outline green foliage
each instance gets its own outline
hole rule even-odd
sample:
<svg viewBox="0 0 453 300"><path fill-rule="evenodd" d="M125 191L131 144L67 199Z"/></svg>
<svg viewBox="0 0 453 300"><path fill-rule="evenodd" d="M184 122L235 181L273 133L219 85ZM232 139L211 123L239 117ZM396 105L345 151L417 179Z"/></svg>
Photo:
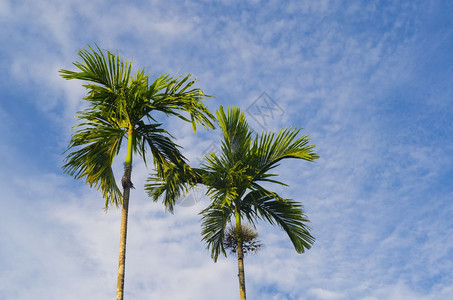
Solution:
<svg viewBox="0 0 453 300"><path fill-rule="evenodd" d="M198 183L202 183L199 180L200 178L195 171L186 164L183 165L167 164L161 174L154 174L149 176L145 185L145 189L148 193L148 194L155 202L162 196L162 201L168 211L173 213L175 202L175 200L185 195L190 189L192 187Z"/></svg>
<svg viewBox="0 0 453 300"><path fill-rule="evenodd" d="M314 151L315 144L310 144L308 136L300 134L300 128L283 129L276 133L266 132L259 135L253 134L243 114L239 108L229 107L226 114L221 106L217 112L219 126L223 133L223 137L220 154L210 153L205 160L200 168L192 170L190 175L179 172L178 176L168 173L167 180L156 181L154 177L149 177L146 189L156 202L162 195L167 206L173 207L175 201L182 193L175 193L176 190L187 192L191 187L198 183L202 183L208 187L207 193L212 201L210 205L200 213L202 217L202 237L211 253L212 258L216 261L221 252L225 255L225 241L227 226L231 223L231 219L237 216L236 225L241 219L245 219L254 227L257 220L263 220L280 227L287 233L297 252L301 253L310 248L314 241L314 237L310 233L310 228L306 225L309 221L304 214L301 204L293 200L283 198L276 193L263 187L262 183L273 183L286 186L286 184L273 179L278 175L270 172L284 159L300 159L311 162L319 157Z"/></svg>
<svg viewBox="0 0 453 300"><path fill-rule="evenodd" d="M206 128L214 128L214 117L205 106L203 101L207 96L200 89L192 87L194 83L190 74L183 77L179 76L174 78L165 73L149 84L149 77L142 69L132 75L132 61L127 61L108 51L103 51L98 47L94 48L90 47L79 51L81 62L74 62L77 71L60 70L60 75L67 80L75 79L85 81L83 85L87 90L87 94L83 99L88 102L88 108L77 113L78 124L76 125L66 152L68 153L63 167L64 171L77 179L84 178L87 183L101 191L105 200L105 207L112 203L118 206L122 201L122 195L116 183L112 170L112 164L115 157L119 152L123 140L131 134L133 138L133 152L147 162L146 152L150 149L157 174L162 176L166 170L174 166L181 169L187 168L186 160L179 150L179 146L174 143L172 136L155 121L153 114L158 112L175 116L192 123L193 129L200 125Z"/></svg>

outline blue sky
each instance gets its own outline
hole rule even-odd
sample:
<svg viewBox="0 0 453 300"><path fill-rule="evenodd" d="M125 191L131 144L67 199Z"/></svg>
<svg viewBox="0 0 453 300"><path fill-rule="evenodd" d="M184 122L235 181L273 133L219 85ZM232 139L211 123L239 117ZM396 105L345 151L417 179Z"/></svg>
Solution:
<svg viewBox="0 0 453 300"><path fill-rule="evenodd" d="M282 164L278 170L282 180L291 185L280 192L303 203L316 239L313 248L304 254L297 254L281 230L259 223L258 230L265 247L259 255L247 257L245 262L247 290L250 299L447 299L453 292L453 186L453 22L451 1L288 1L249 1L245 3L230 1L177 1L18 1L0 0L0 67L0 132L1 142L0 187L2 191L0 217L0 299L112 299L115 293L120 219L120 212L113 208L105 214L100 193L62 173L61 166L76 111L83 107L84 90L78 82L68 82L58 76L59 68L70 68L80 49L94 43L134 60L136 68L146 68L154 78L165 71L173 75L191 73L198 78L197 86L217 98L208 101L213 111L221 105L236 105L247 111L250 124L256 131L300 125L312 139L321 158L315 163L291 162ZM151 202L141 188L150 169L137 162L134 166L133 181L137 188L132 194L126 266L126 297L130 299L234 299L238 297L236 262L232 257L213 263L200 240L199 211L208 203L205 198L191 206L178 206L174 215L166 214L161 204ZM191 133L191 128L172 118L165 125L184 147L186 156L194 162L219 139L219 131ZM263 92L271 98L275 114L263 120L256 115ZM121 173L121 160L114 163L117 174Z"/></svg>

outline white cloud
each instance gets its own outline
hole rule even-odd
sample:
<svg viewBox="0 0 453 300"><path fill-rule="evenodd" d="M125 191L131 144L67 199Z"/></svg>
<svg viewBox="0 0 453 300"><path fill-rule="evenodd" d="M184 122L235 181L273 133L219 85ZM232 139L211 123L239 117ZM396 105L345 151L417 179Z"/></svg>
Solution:
<svg viewBox="0 0 453 300"><path fill-rule="evenodd" d="M154 75L164 71L184 74L190 72L200 79L197 85L219 98L208 102L213 111L219 105L238 105L245 109L265 90L285 111L282 117L270 120L269 128L298 125L311 136L321 157L316 163L295 162L285 163L277 170L291 187L280 190L286 195L303 202L317 240L313 248L302 255L297 255L283 231L261 224L258 229L266 248L258 255L246 257L247 290L251 299L444 299L451 294L450 256L453 246L448 239L452 230L449 181L452 143L448 133L451 116L450 77L427 79L438 84L427 88L422 98L411 98L423 89L426 76L418 61L429 68L435 63L444 39L431 47L422 20L435 17L426 7L400 2L390 6L363 3L295 2L285 7L280 3L255 3L238 8L226 2L217 6L187 2L109 3L105 1L75 2L42 1L19 4L3 1L0 7L4 29L0 36L9 43L2 45L3 86L12 94L25 88L30 97L13 100L20 105L31 104L55 127L61 127L58 141L51 149L64 149L75 110L82 108L80 98L85 94L79 83L59 79L58 68L71 68L78 49L96 41L100 46L134 59L137 67L146 66ZM119 220L119 212L113 208L104 214L99 193L63 175L53 165L62 157L51 154L48 171L40 172L33 158L41 151L31 139L29 149L19 149L14 137L19 136L9 114L12 101L4 101L0 110L1 148L5 163L1 170L2 205L1 217L8 226L1 228L0 254L8 259L0 278L10 286L0 288L0 299L44 298L49 299L93 298L110 300L115 291ZM126 273L126 293L131 298L230 299L238 297L235 258L222 259L214 265L200 240L198 211L207 203L201 202L192 208L178 207L174 216L165 213L161 204L151 203L141 189L148 171L137 162L132 173L136 188L132 194ZM172 119L165 125L184 147L186 156L193 162L219 136L218 132L192 134L191 129ZM117 174L122 174L122 153L114 164ZM419 54L427 49L429 58Z"/></svg>
<svg viewBox="0 0 453 300"><path fill-rule="evenodd" d="M315 299L323 299L327 300L332 299L330 300L339 299L347 299L347 297L346 297L340 293L323 289L319 288L312 288L309 290L309 294L311 294L317 298Z"/></svg>

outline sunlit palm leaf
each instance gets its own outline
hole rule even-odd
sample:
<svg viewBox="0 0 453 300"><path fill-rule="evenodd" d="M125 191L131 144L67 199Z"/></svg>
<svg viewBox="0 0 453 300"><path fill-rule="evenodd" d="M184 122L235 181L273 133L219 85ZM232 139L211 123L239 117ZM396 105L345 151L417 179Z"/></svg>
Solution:
<svg viewBox="0 0 453 300"><path fill-rule="evenodd" d="M254 174L254 180L273 181L268 178L274 176L273 174L268 174L269 171L278 166L278 164L281 160L290 158L301 159L308 161L312 161L320 157L314 152L314 145L309 145L309 138L306 136L299 137L300 129L296 128L291 129L282 129L277 135L267 132L262 134L259 138L255 139L252 147L250 150L250 165L252 166Z"/></svg>
<svg viewBox="0 0 453 300"><path fill-rule="evenodd" d="M81 49L78 54L82 58L82 62L75 62L74 65L81 72L76 72L68 70L60 70L61 76L66 79L78 79L99 84L108 90L115 92L120 88L129 83L132 61L127 61L121 60L119 56L115 55L108 51L107 52L107 58L97 45L95 50L88 45L89 49Z"/></svg>
<svg viewBox="0 0 453 300"><path fill-rule="evenodd" d="M190 79L191 75L190 74L182 78L178 77L174 79L167 76L159 77L154 84L150 87L149 96L152 96L153 101L150 106L150 110L157 110L170 115L174 115L186 121L191 122L194 130L196 129L196 126L200 124L205 127L210 128L214 128L214 125L211 120L215 118L213 116L202 102L203 99L210 96L204 94L200 88L188 89L194 84L195 80ZM186 116L180 112L188 112L188 116Z"/></svg>
<svg viewBox="0 0 453 300"><path fill-rule="evenodd" d="M222 154L226 156L231 156L231 159L235 161L241 161L248 153L252 140L252 133L243 113L241 113L240 109L235 107L229 107L226 115L223 108L221 105L217 112L217 117L219 122L219 126L223 133L224 138L222 142Z"/></svg>
<svg viewBox="0 0 453 300"><path fill-rule="evenodd" d="M157 175L158 174L151 175L147 178L147 182L145 185L145 190L148 194L155 202L161 199L166 208L169 212L173 212L176 201L182 197L195 185L202 182L201 178L196 169L191 169L187 164L181 165L167 164L164 168L161 174Z"/></svg>
<svg viewBox="0 0 453 300"><path fill-rule="evenodd" d="M73 136L68 147L67 152L73 150L66 158L63 168L66 173L73 176L77 179L84 178L91 187L95 187L102 191L106 207L111 203L117 205L122 202L121 193L115 181L111 166L114 158L120 150L122 139L126 133L120 128L106 126L99 120L96 122L90 121L81 124L77 127L82 127Z"/></svg>

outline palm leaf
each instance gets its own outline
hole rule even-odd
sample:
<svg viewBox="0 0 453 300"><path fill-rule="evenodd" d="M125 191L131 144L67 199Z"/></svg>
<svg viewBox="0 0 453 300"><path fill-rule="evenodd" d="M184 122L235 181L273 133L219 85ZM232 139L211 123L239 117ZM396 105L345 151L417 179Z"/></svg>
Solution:
<svg viewBox="0 0 453 300"><path fill-rule="evenodd" d="M228 111L227 115L221 105L217 112L217 117L219 122L219 126L223 132L222 151L225 156L231 155L231 160L240 161L248 153L252 140L252 133L243 113L241 113L240 109L235 107L228 107Z"/></svg>
<svg viewBox="0 0 453 300"><path fill-rule="evenodd" d="M252 167L254 175L254 180L260 180L271 181L267 178L274 176L274 174L268 174L269 171L278 166L278 165L281 160L290 158L301 159L308 161L313 161L320 157L313 151L315 146L314 144L308 145L310 139L306 135L298 137L300 129L296 128L291 129L281 129L277 135L273 133L268 132L261 134L259 138L255 139L250 150L250 156L251 161L249 163Z"/></svg>
<svg viewBox="0 0 453 300"><path fill-rule="evenodd" d="M81 49L78 54L82 58L82 62L74 62L74 66L81 71L77 72L63 69L59 71L62 77L66 79L78 79L99 84L104 88L113 92L116 92L120 88L127 85L129 83L132 61L121 60L119 56L107 51L107 58L101 49L96 45L97 51L90 46L87 47L90 49Z"/></svg>
<svg viewBox="0 0 453 300"><path fill-rule="evenodd" d="M248 193L241 203L242 204L241 208L247 217L253 219L257 216L273 225L278 225L285 231L292 242L295 248L298 253L303 253L306 249L310 249L315 240L315 239L310 233L311 228L305 224L309 222L302 209L302 205L294 200L282 198L275 193L262 189Z"/></svg>
<svg viewBox="0 0 453 300"><path fill-rule="evenodd" d="M111 166L115 156L117 155L120 149L122 140L125 135L125 131L111 124L107 126L108 121L99 119L94 119L82 123L75 127L81 127L72 137L66 152L73 151L66 157L63 171L77 179L85 178L86 182L90 184L90 187L95 187L102 191L105 202L105 208L107 208L109 203L114 203L117 207L122 201L121 193L116 183Z"/></svg>
<svg viewBox="0 0 453 300"><path fill-rule="evenodd" d="M190 79L191 75L189 74L182 78L180 77L172 78L167 75L159 77L150 87L147 95L154 100L150 105L150 110L157 110L169 115L174 115L186 121L191 122L195 132L197 125L201 125L206 128L214 128L212 121L214 117L209 111L203 102L204 99L211 96L204 94L200 88L188 89L194 84L195 80ZM185 116L182 112L186 112L190 116Z"/></svg>
<svg viewBox="0 0 453 300"><path fill-rule="evenodd" d="M197 169L192 169L189 165L185 164L180 166L172 164L166 165L161 174L150 175L147 179L147 183L145 185L145 190L148 194L155 202L161 199L167 210L172 213L177 199L185 195L193 187L198 183L201 183L201 179Z"/></svg>
<svg viewBox="0 0 453 300"><path fill-rule="evenodd" d="M231 216L235 212L229 206L225 206L221 207L215 205L211 205L200 213L203 217L202 218L202 240L207 243L207 249L211 249L211 256L214 261L217 261L219 255L222 253L226 256L226 252L224 246L225 230L229 221Z"/></svg>
<svg viewBox="0 0 453 300"><path fill-rule="evenodd" d="M172 136L167 133L164 129L160 128L160 124L147 124L140 122L135 131L136 150L144 160L146 164L146 147L150 148L152 155L154 164L158 174L162 173L165 167L165 165L172 164L180 166L186 163L186 160L179 150L180 147L171 139Z"/></svg>

